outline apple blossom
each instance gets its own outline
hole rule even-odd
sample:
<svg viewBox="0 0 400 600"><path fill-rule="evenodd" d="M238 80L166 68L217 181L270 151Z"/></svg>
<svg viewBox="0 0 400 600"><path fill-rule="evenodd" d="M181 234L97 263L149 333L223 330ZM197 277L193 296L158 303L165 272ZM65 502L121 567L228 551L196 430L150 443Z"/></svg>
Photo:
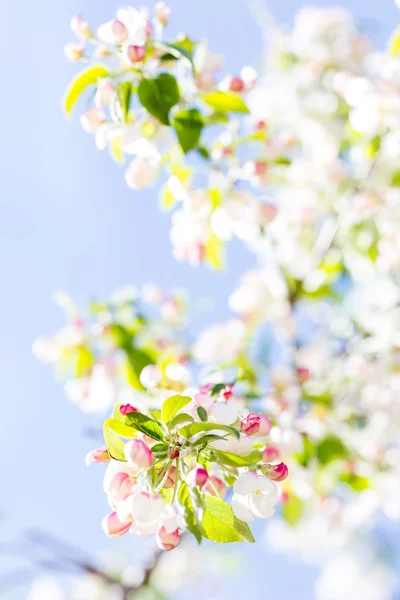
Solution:
<svg viewBox="0 0 400 600"><path fill-rule="evenodd" d="M274 513L278 493L276 485L267 478L250 471L239 476L233 487L234 493L232 501L232 507L234 512L237 517L246 522L250 522L257 518L266 518L270 516Z"/></svg>
<svg viewBox="0 0 400 600"><path fill-rule="evenodd" d="M121 415L126 416L128 413L133 412L138 412L138 409L131 405L132 404L126 403L128 404L124 404L120 405L118 409Z"/></svg>
<svg viewBox="0 0 400 600"><path fill-rule="evenodd" d="M288 466L282 462L276 465L267 465L266 467L262 467L261 472L274 481L282 481L286 479L289 473Z"/></svg>

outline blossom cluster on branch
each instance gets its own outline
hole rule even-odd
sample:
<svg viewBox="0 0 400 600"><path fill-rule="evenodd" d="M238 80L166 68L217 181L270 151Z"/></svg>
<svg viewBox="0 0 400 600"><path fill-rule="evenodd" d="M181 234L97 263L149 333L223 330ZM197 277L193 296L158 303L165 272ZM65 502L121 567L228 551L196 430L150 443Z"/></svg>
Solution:
<svg viewBox="0 0 400 600"><path fill-rule="evenodd" d="M249 66L239 74L220 76L223 59L187 36L165 42L165 29L171 12L164 3L158 3L151 14L128 6L95 33L80 16L71 21L79 42L65 47L69 61L89 63L72 82L63 100L67 115L88 91L89 106L80 117L85 130L94 134L97 148L108 148L118 164L134 155L124 174L129 187L139 191L164 176L160 197L161 207L172 211L171 239L175 258L197 265L204 262L216 268L223 268L225 243L236 236L255 254L257 265L242 277L228 302L234 315L229 321L212 325L191 341L186 334L185 300L150 286L139 292L120 292L111 302L92 304L89 324L66 298L69 325L59 335L36 342L35 354L68 369L67 394L89 411L116 405L104 428L106 447L90 452L87 462L109 462L103 485L113 512L102 523L108 535L120 535L129 530L141 535L156 534L158 546L167 550L178 546L183 530L220 542L254 540L247 523L271 515L278 501L280 517L268 527L268 538L275 547L309 557L343 548L358 529L374 523L382 510L388 518L399 519L400 473L399 469L400 247L400 86L399 35L392 37L390 54L375 51L345 9L302 8L289 31L273 24L267 33L269 47L265 72L258 76ZM222 499L233 488L231 504Z"/></svg>

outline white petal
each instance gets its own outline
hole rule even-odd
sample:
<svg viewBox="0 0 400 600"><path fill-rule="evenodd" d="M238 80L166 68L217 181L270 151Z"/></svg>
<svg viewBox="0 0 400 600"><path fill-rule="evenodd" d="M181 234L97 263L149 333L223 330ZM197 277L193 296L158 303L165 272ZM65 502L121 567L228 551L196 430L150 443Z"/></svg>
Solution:
<svg viewBox="0 0 400 600"><path fill-rule="evenodd" d="M272 516L275 511L274 506L274 502L271 502L271 498L267 494L260 493L256 494L251 494L249 497L249 507L253 515L257 518L266 518Z"/></svg>
<svg viewBox="0 0 400 600"><path fill-rule="evenodd" d="M232 500L232 508L234 513L236 517L245 522L252 522L254 519L252 512L248 506L248 496L243 496L238 494L234 494Z"/></svg>
<svg viewBox="0 0 400 600"><path fill-rule="evenodd" d="M246 472L248 473L241 474L235 482L233 488L234 494L247 495L259 489L257 475L252 472Z"/></svg>
<svg viewBox="0 0 400 600"><path fill-rule="evenodd" d="M226 425L230 425L235 422L238 416L238 408L236 402L228 403L227 404L218 402L219 403L215 403L211 410L211 415L219 422Z"/></svg>

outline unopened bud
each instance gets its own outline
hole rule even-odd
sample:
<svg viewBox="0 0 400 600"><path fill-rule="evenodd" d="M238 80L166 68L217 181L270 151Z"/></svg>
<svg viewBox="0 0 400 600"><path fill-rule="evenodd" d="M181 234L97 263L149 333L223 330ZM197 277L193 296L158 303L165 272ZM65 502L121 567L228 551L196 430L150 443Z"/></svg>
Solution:
<svg viewBox="0 0 400 600"><path fill-rule="evenodd" d="M107 448L100 448L98 449L94 449L89 452L86 456L85 461L86 465L88 466L93 463L106 463L110 461L111 457L109 453Z"/></svg>
<svg viewBox="0 0 400 600"><path fill-rule="evenodd" d="M289 473L287 465L282 462L277 465L266 465L261 468L262 473L274 481L280 482L286 479Z"/></svg>
<svg viewBox="0 0 400 600"><path fill-rule="evenodd" d="M279 459L280 454L279 449L275 446L267 446L264 451L263 456L263 461L269 463L270 463Z"/></svg>
<svg viewBox="0 0 400 600"><path fill-rule="evenodd" d="M74 33L81 39L90 39L92 36L92 32L87 22L83 19L81 15L77 15L71 18L71 28Z"/></svg>
<svg viewBox="0 0 400 600"><path fill-rule="evenodd" d="M230 81L229 82L229 90L235 92L239 93L243 91L245 88L245 84L241 77L231 77Z"/></svg>
<svg viewBox="0 0 400 600"><path fill-rule="evenodd" d="M64 51L65 55L68 61L71 62L76 62L83 58L84 52L84 48L82 44L70 43L66 45L65 44Z"/></svg>
<svg viewBox="0 0 400 600"><path fill-rule="evenodd" d="M171 12L171 8L164 2L158 2L154 7L154 14L155 18L161 25L165 26L167 23Z"/></svg>
<svg viewBox="0 0 400 600"><path fill-rule="evenodd" d="M169 470L168 469L168 474L163 486L165 488L171 488L175 485L177 473L176 474L177 471L175 466L171 466Z"/></svg>
<svg viewBox="0 0 400 600"><path fill-rule="evenodd" d="M223 481L217 477L212 474L208 479L208 480L204 486L204 491L213 496L223 498L227 492L226 487Z"/></svg>
<svg viewBox="0 0 400 600"><path fill-rule="evenodd" d="M120 521L118 517L116 512L113 512L107 516L103 519L102 526L103 530L107 536L112 537L118 537L125 534L129 530L131 526L131 522L124 522Z"/></svg>
<svg viewBox="0 0 400 600"><path fill-rule="evenodd" d="M143 61L146 55L146 50L143 46L131 45L125 45L122 51L122 55L125 63L129 66L136 63Z"/></svg>
<svg viewBox="0 0 400 600"><path fill-rule="evenodd" d="M135 412L139 412L137 408L133 407L132 405L128 403L129 404L121 405L118 409L121 415L125 416L129 413Z"/></svg>
<svg viewBox="0 0 400 600"><path fill-rule="evenodd" d="M181 542L181 535L177 529L169 534L165 527L166 526L162 526L157 530L156 541L159 548L167 551L171 550L177 547Z"/></svg>
<svg viewBox="0 0 400 600"><path fill-rule="evenodd" d="M145 469L150 468L153 464L153 454L150 448L142 440L134 439L126 442L124 453L125 453L125 457L130 465L137 467L140 469Z"/></svg>

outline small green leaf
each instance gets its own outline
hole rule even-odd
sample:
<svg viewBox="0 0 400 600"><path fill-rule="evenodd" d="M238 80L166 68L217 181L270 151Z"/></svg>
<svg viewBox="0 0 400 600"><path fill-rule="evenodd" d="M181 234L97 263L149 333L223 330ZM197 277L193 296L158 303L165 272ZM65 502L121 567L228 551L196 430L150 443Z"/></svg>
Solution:
<svg viewBox="0 0 400 600"><path fill-rule="evenodd" d="M197 109L191 109L189 110L182 110L174 115L173 126L175 130L181 147L184 153L187 153L198 146L204 125L204 120L199 110Z"/></svg>
<svg viewBox="0 0 400 600"><path fill-rule="evenodd" d="M167 398L163 403L161 413L162 419L166 425L180 412L180 410L192 401L191 397L178 395L174 395Z"/></svg>
<svg viewBox="0 0 400 600"><path fill-rule="evenodd" d="M118 83L116 90L121 121L126 123L128 119L131 98L132 92L132 84L128 81Z"/></svg>
<svg viewBox="0 0 400 600"><path fill-rule="evenodd" d="M163 61L177 60L181 59L185 60L193 70L193 53L192 49L188 46L185 47L185 45L178 42L171 43L167 43L155 42L154 46L166 52L166 54L161 57L162 62Z"/></svg>
<svg viewBox="0 0 400 600"><path fill-rule="evenodd" d="M214 268L219 270L223 269L225 264L224 247L224 242L218 238L215 234L211 234L209 238L207 239L205 247L205 260L208 265Z"/></svg>
<svg viewBox="0 0 400 600"><path fill-rule="evenodd" d="M333 435L328 435L320 441L316 447L316 455L318 460L320 464L326 465L335 460L345 459L349 456L349 452L347 448L339 438Z"/></svg>
<svg viewBox="0 0 400 600"><path fill-rule="evenodd" d="M221 113L231 112L248 113L249 109L239 94L232 92L215 91L213 92L209 92L201 95L201 97L205 103L212 107L216 112Z"/></svg>
<svg viewBox="0 0 400 600"><path fill-rule="evenodd" d="M229 123L229 118L225 113L216 111L205 117L205 123L206 125L223 124Z"/></svg>
<svg viewBox="0 0 400 600"><path fill-rule="evenodd" d="M150 437L155 440L162 441L164 440L164 435L162 430L158 423L152 419L141 413L136 412L126 414L125 421L126 425L133 428Z"/></svg>
<svg viewBox="0 0 400 600"><path fill-rule="evenodd" d="M352 473L344 473L340 476L340 480L345 483L354 490L358 492L362 492L370 487L370 482L367 477L357 475Z"/></svg>
<svg viewBox="0 0 400 600"><path fill-rule="evenodd" d="M206 422L208 419L207 411L204 408L204 407L199 406L197 409L197 413L201 421Z"/></svg>
<svg viewBox="0 0 400 600"><path fill-rule="evenodd" d="M290 494L289 498L283 503L282 510L282 515L285 520L292 526L293 526L300 520L303 513L303 504L301 500L296 496L294 494Z"/></svg>
<svg viewBox="0 0 400 600"><path fill-rule="evenodd" d="M172 430L177 426L183 423L191 422L195 422L192 416L186 413L180 413L175 416L175 417L171 419L168 426L170 430Z"/></svg>
<svg viewBox="0 0 400 600"><path fill-rule="evenodd" d="M153 453L155 453L160 454L158 453L163 453L167 454L169 447L167 444L162 443L158 443L150 447Z"/></svg>
<svg viewBox="0 0 400 600"><path fill-rule="evenodd" d="M263 452L253 452L246 456L240 456L229 453L219 451L215 451L218 461L223 464L236 468L248 466L254 466L259 462L262 457Z"/></svg>
<svg viewBox="0 0 400 600"><path fill-rule="evenodd" d="M226 543L248 541L254 544L255 540L250 529L246 523L236 518L230 505L215 497L204 494L205 510L201 524L203 537L219 543Z"/></svg>
<svg viewBox="0 0 400 600"><path fill-rule="evenodd" d="M125 350L127 359L126 365L125 366L126 370L126 374L129 384L136 389L143 390L144 388L140 381L140 374L144 367L148 365L153 363L153 359L144 351L139 349L132 346L131 348Z"/></svg>
<svg viewBox="0 0 400 600"><path fill-rule="evenodd" d="M188 425L184 427L179 430L179 434L184 437L189 438L203 431L207 431L220 430L225 431L235 436L239 439L240 435L239 431L229 426L224 425L216 423L209 422L205 423L195 423Z"/></svg>
<svg viewBox="0 0 400 600"><path fill-rule="evenodd" d="M123 164L125 159L124 151L122 145L122 137L119 136L114 138L109 142L108 146L110 154L112 158L115 162L119 164Z"/></svg>
<svg viewBox="0 0 400 600"><path fill-rule="evenodd" d="M203 445L205 446L210 442L220 440L226 440L226 437L215 434L207 434L197 439L192 445L194 447Z"/></svg>
<svg viewBox="0 0 400 600"><path fill-rule="evenodd" d="M225 389L226 385L223 383L217 383L219 384L215 384L211 390L211 396L215 396Z"/></svg>
<svg viewBox="0 0 400 600"><path fill-rule="evenodd" d="M121 435L130 438L135 437L135 432L129 427L122 423L118 419L110 418L104 423L103 432L106 445L109 452L112 457L113 458L120 461L126 461L124 452L125 444L118 436Z"/></svg>
<svg viewBox="0 0 400 600"><path fill-rule="evenodd" d="M182 482L179 488L178 495L178 501L184 510L183 515L186 525L188 529L196 538L196 539L200 545L202 538L201 527L198 518L196 518L196 513L195 509L198 502L194 503L191 495L191 491L186 483ZM191 490L193 491L198 493L198 490Z"/></svg>
<svg viewBox="0 0 400 600"><path fill-rule="evenodd" d="M67 117L71 116L74 107L79 98L86 88L97 83L99 79L106 77L110 74L108 69L102 65L94 65L82 71L72 80L63 97L62 101L62 105Z"/></svg>
<svg viewBox="0 0 400 600"><path fill-rule="evenodd" d="M180 99L180 91L176 79L171 75L166 73L162 73L154 79L143 79L139 85L138 90L138 97L141 104L149 113L157 118L163 125L170 125L169 117L169 113L172 107L176 105Z"/></svg>

